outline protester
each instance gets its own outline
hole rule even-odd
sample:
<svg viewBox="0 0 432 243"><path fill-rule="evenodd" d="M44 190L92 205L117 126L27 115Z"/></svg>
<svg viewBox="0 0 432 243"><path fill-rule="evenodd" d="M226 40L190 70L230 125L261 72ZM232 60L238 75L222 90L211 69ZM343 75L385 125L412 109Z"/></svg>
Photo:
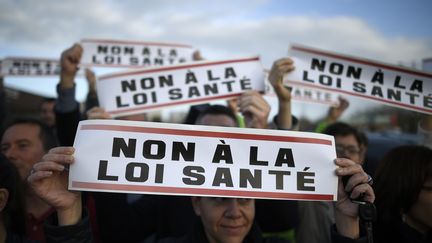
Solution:
<svg viewBox="0 0 432 243"><path fill-rule="evenodd" d="M294 200L270 200L263 199L255 201L256 213L255 217L259 226L265 234L293 241L295 240L295 230L297 227L299 222L298 207L298 202ZM274 61L274 62L270 71L268 79L274 90L278 99L278 112L271 123L267 126L270 128L282 130L299 130L298 121L296 117L291 114L291 89L292 88L283 83L283 76L295 69L294 62L292 59L286 57Z"/></svg>
<svg viewBox="0 0 432 243"><path fill-rule="evenodd" d="M194 242L201 238L188 238L191 237L203 237L211 242L213 238L224 239L229 239L228 243L235 239L241 241L248 238L247 234L253 234L257 231L245 230L252 227L253 219L253 200L239 199L222 199L200 198L193 198L195 212L198 213L201 219L202 228L195 228L182 238L175 238L168 242ZM336 214L337 222L336 226L339 233L348 237L358 238L360 234L358 223L356 218L358 206L347 200L347 196L342 185L340 185ZM335 171L340 176L351 174L355 174L348 185L345 190L350 191L354 186L351 197L356 197L361 193L367 193L365 199L369 201L373 201L374 196L370 186L366 184L367 180L367 176L357 164L350 160L344 159L340 159L335 163L345 169ZM60 164L64 165L72 163L73 159L73 148L69 147L60 147L50 151L38 165L34 166L35 172L42 173L48 171L64 171L56 165ZM248 210L248 215L243 227L225 231L218 231L216 227L220 227L220 225L214 225L215 221L218 217L227 218L233 217L230 212L235 214L234 218L240 217L243 221L243 214L239 214L240 207L237 207L240 202L248 202L244 205ZM67 185L66 181L60 181L56 178L49 176L45 176L41 181L49 181L54 184L62 185L64 189L62 192L53 192L42 186L38 187L38 192L52 194L53 198L62 198L61 194L67 196L71 201L67 200L67 204L71 207L80 206L76 199L69 195L73 192L67 192ZM210 123L217 121L217 124L221 124L229 126L237 126L237 121L234 116L229 116L222 114L216 114L204 113L197 119L197 124L211 125ZM222 209L217 204L208 202L217 202L224 201ZM153 239L159 242L165 242L155 235ZM336 235L335 237L342 242L349 240L340 238ZM141 220L147 220L146 215L141 215ZM251 236L253 240L259 240L260 238ZM126 233L119 230L112 233ZM234 238L229 238L233 235L237 236ZM142 229L143 233L147 229ZM56 162L54 165L50 162ZM233 211L224 209L233 209ZM259 242L268 242L264 240Z"/></svg>
<svg viewBox="0 0 432 243"><path fill-rule="evenodd" d="M23 184L20 178L18 171L13 164L0 153L0 242L11 243L40 243L39 241L31 240L26 237L25 232L25 207L23 190ZM69 216L68 210L57 210L57 219L54 219L54 215L51 216L49 221L45 222L44 227L46 242L55 242L64 243L62 242L79 243L90 242L91 238L88 222L84 220L78 224L70 225ZM54 223L55 220L59 223Z"/></svg>
<svg viewBox="0 0 432 243"><path fill-rule="evenodd" d="M61 66L60 79L56 89L58 94L57 101L55 108L57 129L57 135L60 145L72 145L74 140L75 134L78 124L81 119L81 114L79 108L79 104L75 99L75 93L76 89L74 81L76 74L79 69L78 67L83 51L82 47L78 44L74 44L72 47L66 50L61 54L60 63Z"/></svg>
<svg viewBox="0 0 432 243"><path fill-rule="evenodd" d="M159 239L167 237L179 237L192 230L196 217L189 197L181 196L171 196L145 195L138 200L129 205L126 204L126 194L110 193L95 193L101 231L105 241L114 242L126 239L130 242L139 242L148 237L155 239ZM221 126L238 127L238 121L233 111L224 106L218 105L209 106L200 113L194 123L200 125ZM263 120L251 118L251 124L265 124L267 117ZM119 210L112 212L112 208L122 208Z"/></svg>
<svg viewBox="0 0 432 243"><path fill-rule="evenodd" d="M55 99L53 98L44 98L40 106L40 115L41 119L47 126L52 128L54 129L56 125L56 121L54 109L55 103Z"/></svg>
<svg viewBox="0 0 432 243"><path fill-rule="evenodd" d="M1 140L1 151L18 169L22 181L25 182L30 172L33 165L41 160L44 154L48 152L50 148L55 147L57 144L54 134L50 128L37 120L29 119L18 119L9 124L6 128ZM44 234L42 225L44 221L54 210L46 203L42 200L26 185L24 191L26 202L26 211L27 215L26 220L27 224L26 235L31 239L44 241Z"/></svg>
<svg viewBox="0 0 432 243"><path fill-rule="evenodd" d="M85 75L88 85L88 91L85 103L85 112L86 112L92 108L98 106L100 106L99 105L96 88L96 83L97 79L95 74L91 69L87 68L85 70Z"/></svg>
<svg viewBox="0 0 432 243"><path fill-rule="evenodd" d="M334 208L332 204L327 202L318 202L300 201L299 206L300 221L297 233L297 240L300 242L331 242L331 236L328 228L335 223L334 212ZM330 125L324 130L324 134L330 135L334 136L337 156L340 158L346 158L360 165L364 164L364 156L367 144L367 141L357 129L345 123L336 122Z"/></svg>
<svg viewBox="0 0 432 243"><path fill-rule="evenodd" d="M339 102L339 104L338 105L334 107L330 107L325 118L321 121L320 121L315 129L315 132L321 133L330 125L338 121L345 111L349 106L349 101L340 95L338 98Z"/></svg>
<svg viewBox="0 0 432 243"><path fill-rule="evenodd" d="M376 242L400 242L421 243L432 242L432 150L424 146L408 145L395 148L386 154L379 164L374 177L374 183L373 187L376 192L376 204L378 216L378 220L374 225L374 234Z"/></svg>
<svg viewBox="0 0 432 243"><path fill-rule="evenodd" d="M44 154L54 147L58 145L56 138L51 128L38 120L27 118L21 118L13 121L8 125L1 139L1 153L5 155L9 161L17 167L22 183L23 181L24 190L26 218L26 236L30 239L45 242L46 238L43 225L53 214L56 210L49 204L38 196L27 183L27 178L30 174L33 165L41 160ZM94 214L94 209L90 206L90 213ZM87 205L91 205L91 200L86 200ZM96 229L95 223L91 226Z"/></svg>
<svg viewBox="0 0 432 243"><path fill-rule="evenodd" d="M274 90L277 96L278 100L278 112L276 116L273 121L277 129L286 130L298 130L298 122L297 118L292 115L291 108L291 93L292 87L287 86L283 83L283 79L284 75L294 70L295 69L294 62L291 58L281 58L273 63L272 67L270 71L268 79Z"/></svg>
<svg viewBox="0 0 432 243"><path fill-rule="evenodd" d="M12 163L8 161L4 155L0 154L0 242L17 242L19 241L26 242L25 233L25 208L22 182L20 179L18 171Z"/></svg>
<svg viewBox="0 0 432 243"><path fill-rule="evenodd" d="M323 131L327 128L326 134L335 136L338 157L347 158L357 163L362 163L366 151L367 139L354 128L346 124L336 124L332 126L349 106L349 101L342 97L339 97L339 106L329 108L327 116L319 125L319 129ZM296 232L296 237L298 242L331 242L329 227L335 222L334 215L333 204L326 202L315 202L301 201L298 202L300 222ZM298 121L291 113L291 89L283 84L283 76L287 73L293 71L295 68L293 59L287 58L283 58L274 62L269 75L269 80L278 98L279 108L278 115L273 119L274 123L278 129L287 130L299 130ZM357 148L360 150L358 154L349 153L350 150L345 149L346 146ZM273 211L285 212L278 207ZM291 210L290 212L291 216L297 215ZM278 218L284 218L279 216Z"/></svg>

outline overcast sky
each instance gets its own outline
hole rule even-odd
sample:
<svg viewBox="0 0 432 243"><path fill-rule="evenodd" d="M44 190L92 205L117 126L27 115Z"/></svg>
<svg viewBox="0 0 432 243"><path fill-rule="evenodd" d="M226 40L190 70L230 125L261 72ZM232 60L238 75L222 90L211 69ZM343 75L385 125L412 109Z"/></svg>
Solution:
<svg viewBox="0 0 432 243"><path fill-rule="evenodd" d="M298 43L318 48L377 60L395 64L401 63L408 64L417 63L419 68L421 60L432 56L432 0L282 0L252 0L242 1L228 0L210 1L188 0L123 1L81 0L68 1L46 0L33 1L25 0L0 0L0 58L10 56L59 57L62 50L83 38L99 38L150 41L175 42L189 44L200 50L205 59L221 59L236 56L260 55L265 66L270 67L273 60L286 55L290 43ZM54 95L54 85L56 81L37 81L48 85L33 85L35 80L7 79L6 84L48 95ZM79 83L78 99L83 99L85 92L85 83ZM98 69L97 75L108 71Z"/></svg>

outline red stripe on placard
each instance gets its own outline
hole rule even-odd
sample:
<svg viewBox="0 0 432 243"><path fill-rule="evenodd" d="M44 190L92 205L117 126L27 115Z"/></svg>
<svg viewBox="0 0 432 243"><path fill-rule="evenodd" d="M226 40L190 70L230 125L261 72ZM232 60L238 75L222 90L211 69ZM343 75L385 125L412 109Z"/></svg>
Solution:
<svg viewBox="0 0 432 243"><path fill-rule="evenodd" d="M334 199L333 195L329 194L307 194L275 192L244 191L228 190L213 189L191 188L169 187L150 186L140 185L113 184L103 183L94 183L86 182L72 181L72 185L74 188L98 190L105 190L128 191L133 191L161 193L169 193L189 195L193 194L198 195L228 196L233 197L241 197L264 198L287 199L294 199L298 200L302 199L307 200L332 200Z"/></svg>
<svg viewBox="0 0 432 243"><path fill-rule="evenodd" d="M296 137L288 136L267 135L255 134L246 134L226 132L208 131L185 130L165 128L144 127L128 126L116 125L94 124L87 124L80 127L81 130L105 130L127 132L152 133L160 134L179 135L186 136L203 137L228 138L234 139L257 140L272 141L287 142L306 143L328 145L332 146L332 141L323 139L315 138Z"/></svg>
<svg viewBox="0 0 432 243"><path fill-rule="evenodd" d="M296 46L292 46L291 49L294 50L301 51L314 54L330 57L361 64L374 66L376 67L383 68L395 71L402 72L409 74L416 75L428 78L432 78L432 74L417 71L404 68L400 67L395 67L388 64L381 63L369 60L359 59L358 58L341 55L340 54L330 53L323 51L312 49L305 47Z"/></svg>
<svg viewBox="0 0 432 243"><path fill-rule="evenodd" d="M124 77L134 75L150 73L175 70L182 69L184 69L200 67L226 64L233 63L246 62L259 61L259 57L254 57L252 58L239 59L231 60L219 61L211 62L199 63L191 64L187 65L187 64L157 68L150 68L142 70L128 72L120 73L109 75L101 76L98 80L102 81L106 79L117 77Z"/></svg>
<svg viewBox="0 0 432 243"><path fill-rule="evenodd" d="M8 57L4 58L3 62L7 60L16 60L21 61L19 60L28 61L40 61L53 62L60 63L59 59L40 58L36 57L35 58L31 57L15 57L11 56L13 57Z"/></svg>
<svg viewBox="0 0 432 243"><path fill-rule="evenodd" d="M113 40L95 39L82 39L81 42L95 43L99 43L104 44L102 43L119 44L132 44L139 45L160 46L177 47L188 48L192 48L192 46L183 44L168 43L152 42L131 41L117 40Z"/></svg>
<svg viewBox="0 0 432 243"><path fill-rule="evenodd" d="M382 102L404 107L412 109L429 113L432 113L432 109L428 109L419 107L414 105L410 105L384 99L382 99L365 95L360 94L353 92L338 89L334 88L330 88L312 85L313 84L300 84L297 81L285 80L285 82L298 84L298 85L316 88L331 91L347 94L364 98L380 101Z"/></svg>
<svg viewBox="0 0 432 243"><path fill-rule="evenodd" d="M111 114L116 114L141 110L151 109L164 107L176 105L180 105L184 104L201 102L205 101L209 101L217 99L223 99L235 97L239 96L243 93L235 93L231 94L219 96L216 96L204 98L195 99L191 100L187 100L169 103L160 104L154 105L146 105L138 106L134 108L117 110L115 111L106 111Z"/></svg>

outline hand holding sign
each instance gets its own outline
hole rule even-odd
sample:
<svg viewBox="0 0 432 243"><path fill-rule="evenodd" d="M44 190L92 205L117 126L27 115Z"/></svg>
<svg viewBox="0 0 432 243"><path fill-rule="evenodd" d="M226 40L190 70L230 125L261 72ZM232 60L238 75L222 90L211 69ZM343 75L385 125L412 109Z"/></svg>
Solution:
<svg viewBox="0 0 432 243"><path fill-rule="evenodd" d="M61 67L60 82L60 86L63 88L72 88L75 77L76 74L79 68L78 67L83 52L83 48L78 44L74 44L72 47L64 51L61 55Z"/></svg>
<svg viewBox="0 0 432 243"><path fill-rule="evenodd" d="M99 107L94 107L89 110L88 110L86 114L88 119L113 119L111 115L104 110L103 108Z"/></svg>
<svg viewBox="0 0 432 243"><path fill-rule="evenodd" d="M74 191L68 191L68 172L66 169L69 164L73 163L74 159L72 155L74 151L74 147L57 147L52 149L43 157L42 161L35 164L31 173L28 178L28 182L39 197L52 206L58 211L59 223L61 225L69 225L77 223L81 217L81 193Z"/></svg>
<svg viewBox="0 0 432 243"><path fill-rule="evenodd" d="M283 79L284 75L294 70L295 69L294 62L291 58L283 58L274 62L268 78L268 79L272 85L275 92L278 98L279 105L279 109L276 122L278 127L284 129L292 129L293 125L292 123L291 102L292 94L291 96L292 87L289 87L284 84Z"/></svg>
<svg viewBox="0 0 432 243"><path fill-rule="evenodd" d="M256 91L246 91L239 97L238 101L238 105L240 112L244 115L245 119L245 123L246 127L251 128L267 128L268 126L267 122L270 111L270 106L267 102L262 96L261 94Z"/></svg>
<svg viewBox="0 0 432 243"><path fill-rule="evenodd" d="M339 101L339 105L336 107L330 107L328 112L327 119L326 117L327 122L332 123L336 122L342 115L344 112L349 106L349 101L345 98L341 96L338 97Z"/></svg>
<svg viewBox="0 0 432 243"><path fill-rule="evenodd" d="M287 73L291 72L295 69L294 62L291 58L281 58L273 63L273 65L269 75L268 79L272 85L277 95L278 99L282 102L289 102L291 99L291 90L287 89L284 85L283 80L283 76Z"/></svg>
<svg viewBox="0 0 432 243"><path fill-rule="evenodd" d="M336 225L338 232L352 238L359 238L359 228L353 226L358 226L358 210L359 205L351 201L350 198L357 198L361 195L363 195L363 200L373 203L375 199L375 195L372 188L368 183L369 176L365 173L360 165L348 159L336 159L335 162L340 167L336 170L336 174L339 176L338 197L335 213ZM345 187L341 181L341 176L350 176L347 184ZM346 194L351 191L350 195Z"/></svg>

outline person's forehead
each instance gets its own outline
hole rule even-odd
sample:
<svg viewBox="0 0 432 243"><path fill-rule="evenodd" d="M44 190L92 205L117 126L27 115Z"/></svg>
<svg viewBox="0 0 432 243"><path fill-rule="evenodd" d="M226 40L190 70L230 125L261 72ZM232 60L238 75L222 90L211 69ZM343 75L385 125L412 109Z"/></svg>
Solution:
<svg viewBox="0 0 432 243"><path fill-rule="evenodd" d="M13 125L8 128L7 128L2 137L2 142L6 140L39 140L40 142L39 132L40 134L40 127L35 124L30 124L24 123L22 124L17 124Z"/></svg>
<svg viewBox="0 0 432 243"><path fill-rule="evenodd" d="M336 135L335 138L335 142L338 144L352 145L359 146L359 144L356 138L353 134L348 134L350 135Z"/></svg>

